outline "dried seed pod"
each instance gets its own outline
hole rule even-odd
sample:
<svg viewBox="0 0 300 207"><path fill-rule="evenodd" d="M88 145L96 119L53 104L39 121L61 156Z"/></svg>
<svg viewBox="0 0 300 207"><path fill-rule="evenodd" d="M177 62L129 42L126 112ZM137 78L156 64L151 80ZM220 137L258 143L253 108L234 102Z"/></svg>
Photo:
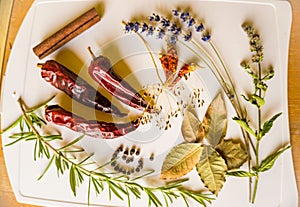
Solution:
<svg viewBox="0 0 300 207"><path fill-rule="evenodd" d="M134 154L136 150L134 149L137 147L133 146L130 150L130 155L133 155Z"/></svg>
<svg viewBox="0 0 300 207"><path fill-rule="evenodd" d="M141 151L139 147L138 149L137 149L135 154L137 155L135 156L139 156L140 155L140 151Z"/></svg>

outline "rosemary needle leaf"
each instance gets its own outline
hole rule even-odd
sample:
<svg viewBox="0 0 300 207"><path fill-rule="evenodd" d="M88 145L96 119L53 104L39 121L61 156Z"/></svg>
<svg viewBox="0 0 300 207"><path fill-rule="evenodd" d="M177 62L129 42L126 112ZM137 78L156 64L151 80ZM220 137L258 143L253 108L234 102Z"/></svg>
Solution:
<svg viewBox="0 0 300 207"><path fill-rule="evenodd" d="M93 156L94 156L94 153L93 153L89 155L80 162L78 164L79 166L86 162L88 160Z"/></svg>
<svg viewBox="0 0 300 207"><path fill-rule="evenodd" d="M5 145L5 147L13 145L18 142L23 140L24 138L22 138L22 137L18 139Z"/></svg>
<svg viewBox="0 0 300 207"><path fill-rule="evenodd" d="M41 180L42 178L46 173L52 164L54 160L55 156L53 155L51 159L43 172L37 180Z"/></svg>
<svg viewBox="0 0 300 207"><path fill-rule="evenodd" d="M56 150L58 150L59 151L67 148L72 146L81 140L85 135L82 135L80 136L69 143L62 147Z"/></svg>
<svg viewBox="0 0 300 207"><path fill-rule="evenodd" d="M111 193L111 191L121 200L125 200L123 198L119 193L116 188L116 184L115 184L112 182L108 180L107 181L109 188L110 195ZM110 200L111 198L111 196L110 196ZM125 193L126 195L126 192Z"/></svg>
<svg viewBox="0 0 300 207"><path fill-rule="evenodd" d="M72 165L70 169L70 171L69 180L71 189L75 197L76 197L76 184L77 186L76 179L74 169L74 165Z"/></svg>
<svg viewBox="0 0 300 207"><path fill-rule="evenodd" d="M20 116L18 119L5 129L4 130L0 132L0 135L5 133L9 131L15 127L22 122L23 118L23 116Z"/></svg>

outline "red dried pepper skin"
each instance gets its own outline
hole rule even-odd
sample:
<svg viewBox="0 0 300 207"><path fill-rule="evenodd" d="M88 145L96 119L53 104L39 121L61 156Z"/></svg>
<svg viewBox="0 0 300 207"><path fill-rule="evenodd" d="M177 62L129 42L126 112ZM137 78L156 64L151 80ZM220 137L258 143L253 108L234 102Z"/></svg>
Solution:
<svg viewBox="0 0 300 207"><path fill-rule="evenodd" d="M113 105L112 105L110 101L91 86L85 81L67 68L54 60L49 60L42 64L41 71L41 75L43 79L50 83L55 87L59 89L75 100L87 106L92 107L98 110L106 113L110 113L117 116L125 116Z"/></svg>
<svg viewBox="0 0 300 207"><path fill-rule="evenodd" d="M139 93L134 89L124 80L117 74L113 70L111 63L109 59L103 56L94 57L89 66L88 71L91 77L99 84L111 94L122 102L134 108L138 109L142 111L151 111L152 109Z"/></svg>
<svg viewBox="0 0 300 207"><path fill-rule="evenodd" d="M101 137L105 139L113 139L118 137L123 136L137 129L139 125L139 121L137 120L125 123L110 123L101 121L93 120L87 120L66 110L61 107L57 105L51 105L46 107L45 112L45 117L47 121L59 125L64 126L74 131L82 133L92 137L99 138Z"/></svg>

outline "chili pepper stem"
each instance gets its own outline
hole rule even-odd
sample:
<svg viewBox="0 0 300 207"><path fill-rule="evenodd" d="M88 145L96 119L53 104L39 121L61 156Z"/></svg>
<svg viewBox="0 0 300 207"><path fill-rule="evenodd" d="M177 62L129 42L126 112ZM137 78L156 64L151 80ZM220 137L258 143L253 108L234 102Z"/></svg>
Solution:
<svg viewBox="0 0 300 207"><path fill-rule="evenodd" d="M90 46L87 48L89 52L92 57L93 61L96 57L92 50Z"/></svg>
<svg viewBox="0 0 300 207"><path fill-rule="evenodd" d="M37 67L40 68L42 68L44 64L42 63L37 63Z"/></svg>

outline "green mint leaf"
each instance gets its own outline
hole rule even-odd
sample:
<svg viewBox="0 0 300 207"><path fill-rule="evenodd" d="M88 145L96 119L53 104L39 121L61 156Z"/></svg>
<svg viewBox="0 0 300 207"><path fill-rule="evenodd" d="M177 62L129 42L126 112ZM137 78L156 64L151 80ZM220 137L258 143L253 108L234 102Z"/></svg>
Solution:
<svg viewBox="0 0 300 207"><path fill-rule="evenodd" d="M256 136L256 134L253 130L249 125L247 121L245 120L247 119L242 119L238 117L233 117L233 120L237 122L240 126L250 134L254 136L255 138Z"/></svg>
<svg viewBox="0 0 300 207"><path fill-rule="evenodd" d="M264 81L265 81L269 80L273 78L275 74L274 70L271 68L269 73L265 75L262 79Z"/></svg>
<svg viewBox="0 0 300 207"><path fill-rule="evenodd" d="M275 162L282 153L288 149L292 147L289 145L280 149L274 153L270 155L265 159L262 161L260 165L257 169L258 172L264 172L270 170L273 166Z"/></svg>
<svg viewBox="0 0 300 207"><path fill-rule="evenodd" d="M260 108L265 104L265 100L261 97L255 94L254 93L251 97L251 99L250 99L252 104L256 105L259 109Z"/></svg>
<svg viewBox="0 0 300 207"><path fill-rule="evenodd" d="M267 134L270 130L272 128L274 121L283 113L279 112L281 113L278 113L272 117L272 118L264 123L260 136L260 138L261 138Z"/></svg>
<svg viewBox="0 0 300 207"><path fill-rule="evenodd" d="M241 177L251 177L256 176L256 173L254 173L242 170L235 170L231 171L228 171L227 174L228 176Z"/></svg>

